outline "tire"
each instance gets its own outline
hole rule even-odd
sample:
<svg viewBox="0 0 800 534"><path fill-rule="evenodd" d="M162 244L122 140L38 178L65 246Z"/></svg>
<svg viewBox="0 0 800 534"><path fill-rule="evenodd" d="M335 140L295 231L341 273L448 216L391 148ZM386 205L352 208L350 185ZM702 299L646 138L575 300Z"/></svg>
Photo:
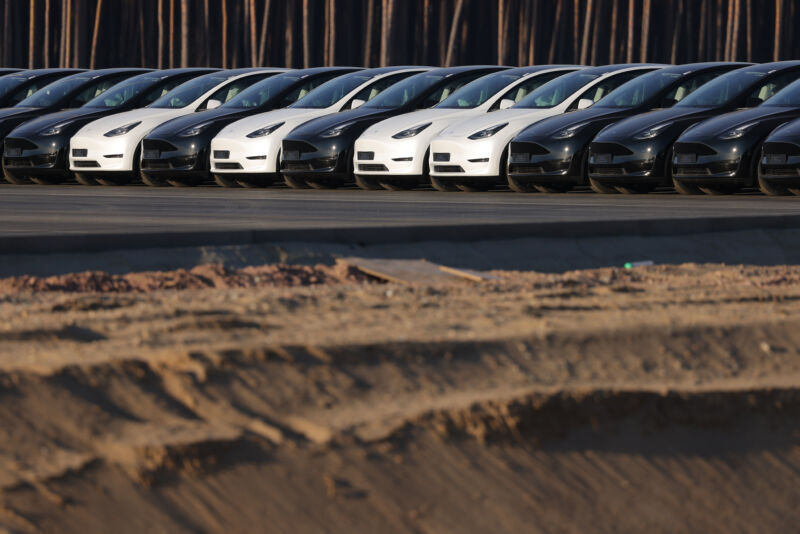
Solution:
<svg viewBox="0 0 800 534"><path fill-rule="evenodd" d="M258 188L266 188L274 183L274 178L268 177L259 176L255 176L245 179L237 179L236 182L240 187L251 189Z"/></svg>
<svg viewBox="0 0 800 534"><path fill-rule="evenodd" d="M377 179L355 175L355 182L357 186L361 189L366 190L382 190L383 188Z"/></svg>
<svg viewBox="0 0 800 534"><path fill-rule="evenodd" d="M3 173L5 179L8 183L18 185L25 185L30 183L26 177L21 175L18 175L4 168Z"/></svg>
<svg viewBox="0 0 800 534"><path fill-rule="evenodd" d="M320 178L312 177L310 178L306 178L306 182L311 188L319 190L335 189L340 187L345 184L343 179L337 178Z"/></svg>
<svg viewBox="0 0 800 534"><path fill-rule="evenodd" d="M622 185L614 186L619 193L631 195L636 194L645 194L653 192L656 188L656 185L652 184L633 184L629 185Z"/></svg>
<svg viewBox="0 0 800 534"><path fill-rule="evenodd" d="M457 188L461 191L466 192L485 192L491 189L494 184L490 182L473 182L469 183L461 183L457 184Z"/></svg>
<svg viewBox="0 0 800 534"><path fill-rule="evenodd" d="M96 186L100 184L94 177L81 173L73 173L76 181L79 184L87 186Z"/></svg>
<svg viewBox="0 0 800 534"><path fill-rule="evenodd" d="M33 183L40 185L57 185L62 183L67 180L65 177L53 176L54 177L42 176L31 176L30 179Z"/></svg>
<svg viewBox="0 0 800 534"><path fill-rule="evenodd" d="M430 176L430 182L433 188L439 191L444 192L457 192L461 190L454 184L443 181L433 176Z"/></svg>
<svg viewBox="0 0 800 534"><path fill-rule="evenodd" d="M772 183L762 178L761 172L759 167L757 174L757 179L759 190L764 194L770 196L785 196L793 193L793 191L788 187Z"/></svg>
<svg viewBox="0 0 800 534"><path fill-rule="evenodd" d="M535 186L537 190L543 193L555 193L559 194L568 192L573 188L573 184L567 184L551 183L549 184L536 184Z"/></svg>
<svg viewBox="0 0 800 534"><path fill-rule="evenodd" d="M194 187L200 184L201 181L199 179L191 178L181 179L169 178L165 180L168 184L174 187L178 187L182 188L189 187Z"/></svg>
<svg viewBox="0 0 800 534"><path fill-rule="evenodd" d="M603 194L616 194L620 192L615 186L608 185L596 179L590 177L588 178L591 189L596 193Z"/></svg>
<svg viewBox="0 0 800 534"><path fill-rule="evenodd" d="M741 189L736 186L709 186L700 186L699 189L707 195L715 196L728 195L737 192Z"/></svg>
<svg viewBox="0 0 800 534"><path fill-rule="evenodd" d="M304 178L293 176L284 176L284 181L287 186L293 189L310 189L309 185Z"/></svg>
<svg viewBox="0 0 800 534"><path fill-rule="evenodd" d="M418 183L415 181L394 181L390 182L380 181L380 185L384 189L391 191L404 191L411 190L417 187Z"/></svg>
<svg viewBox="0 0 800 534"><path fill-rule="evenodd" d="M168 185L165 180L154 176L154 175L139 171L140 177L143 183L148 186L155 187L164 187Z"/></svg>
<svg viewBox="0 0 800 534"><path fill-rule="evenodd" d="M534 193L539 191L534 184L519 181L518 179L511 176L507 177L508 184L511 190L520 193Z"/></svg>
<svg viewBox="0 0 800 534"><path fill-rule="evenodd" d="M674 189L680 194L687 195L699 195L703 193L700 188L692 184L688 184L674 178L672 180Z"/></svg>
<svg viewBox="0 0 800 534"><path fill-rule="evenodd" d="M110 175L106 175L95 179L98 184L105 186L121 186L130 184L132 180L131 176L124 175L116 176Z"/></svg>
<svg viewBox="0 0 800 534"><path fill-rule="evenodd" d="M232 188L239 187L239 184L237 180L229 178L223 174L213 174L214 180L218 186L228 188Z"/></svg>

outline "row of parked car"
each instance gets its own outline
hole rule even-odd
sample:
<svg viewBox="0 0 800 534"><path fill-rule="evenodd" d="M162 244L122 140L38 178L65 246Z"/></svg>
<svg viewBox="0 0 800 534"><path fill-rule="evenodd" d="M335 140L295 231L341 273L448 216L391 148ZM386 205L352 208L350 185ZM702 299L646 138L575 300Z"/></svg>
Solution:
<svg viewBox="0 0 800 534"><path fill-rule="evenodd" d="M762 64L715 62L680 65L626 64L603 66L545 65L517 68L498 66L429 67L403 66L378 68L328 67L303 69L257 68L225 70L201 68L158 70L127 68L82 71L78 69L0 70L0 137L3 173L7 182L52 184L75 180L86 185L122 185L140 181L148 185L193 186L213 181L224 187L265 187L282 180L292 188L331 188L353 183L364 189L408 189L427 186L443 191L479 191L506 185L517 192L563 192L585 184L600 193L643 193L667 185L684 194L722 194L756 186L769 195L800 194L800 60Z"/></svg>

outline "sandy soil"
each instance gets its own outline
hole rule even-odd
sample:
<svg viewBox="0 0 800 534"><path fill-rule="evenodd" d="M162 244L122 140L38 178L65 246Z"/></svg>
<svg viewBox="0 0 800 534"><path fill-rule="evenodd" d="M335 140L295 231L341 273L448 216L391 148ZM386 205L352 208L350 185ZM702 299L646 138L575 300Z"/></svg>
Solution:
<svg viewBox="0 0 800 534"><path fill-rule="evenodd" d="M186 271L111 276L103 273L0 280L0 531L22 532L790 532L800 520L800 267L681 265L618 270L605 269L554 274L494 272L498 280L426 285L380 284L343 267L266 266L232 271L209 265Z"/></svg>

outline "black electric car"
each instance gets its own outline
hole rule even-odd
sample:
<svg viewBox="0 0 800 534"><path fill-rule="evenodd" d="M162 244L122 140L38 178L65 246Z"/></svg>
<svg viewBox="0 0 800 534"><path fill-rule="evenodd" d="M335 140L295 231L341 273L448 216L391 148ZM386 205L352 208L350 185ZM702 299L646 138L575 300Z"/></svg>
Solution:
<svg viewBox="0 0 800 534"><path fill-rule="evenodd" d="M771 88L779 89L791 81L795 67L787 67L779 62L762 65L729 64L734 70L707 83L672 107L634 116L608 126L595 137L589 148L589 179L593 189L601 193L640 193L652 191L659 186L671 186L671 162L673 145L682 132L692 125L719 114L758 105L764 101L758 95L765 97L771 94Z"/></svg>
<svg viewBox="0 0 800 534"><path fill-rule="evenodd" d="M758 107L726 114L700 122L685 131L675 143L672 164L673 186L680 192L686 194L722 194L735 192L744 187L753 187L758 185L757 177L762 144L766 137L779 125L800 116L800 82L788 84L794 80L800 80L800 71L794 68L773 83L767 83L752 94L751 98L768 99ZM779 89L778 94L770 98Z"/></svg>
<svg viewBox="0 0 800 534"><path fill-rule="evenodd" d="M61 78L84 71L84 69L64 68L53 68L51 69L37 69L22 71L15 69L0 69L0 74L5 73L0 79L0 108L14 106L40 89Z"/></svg>
<svg viewBox="0 0 800 534"><path fill-rule="evenodd" d="M587 109L549 118L536 123L521 131L509 145L508 181L515 190L533 187L544 192L565 192L577 185L587 184L588 178L588 146L597 133L605 127L628 117L655 109L670 107L704 83L730 69L719 63L701 63L665 67L636 78L616 89Z"/></svg>
<svg viewBox="0 0 800 534"><path fill-rule="evenodd" d="M246 116L288 106L320 85L339 76L363 69L357 67L319 67L286 72L274 75L253 85L218 108L173 119L153 129L142 141L140 169L155 179L162 179L173 186L188 186L197 185L210 179L209 158L209 147L212 139L227 125Z"/></svg>
<svg viewBox="0 0 800 534"><path fill-rule="evenodd" d="M136 68L115 68L82 72L68 76L51 83L17 104L16 106L0 110L0 139L4 139L13 129L23 123L46 114L65 109L81 107L89 101L123 80L150 71L150 69ZM13 172L8 172L4 170L4 176L10 183L25 183L25 179ZM7 149L3 147L4 158L18 156L21 152L21 148Z"/></svg>
<svg viewBox="0 0 800 534"><path fill-rule="evenodd" d="M280 169L285 181L290 187L299 188L313 187L318 188L337 187L353 180L353 146L357 138L370 126L386 118L435 105L464 85L482 76L508 68L500 66L464 66L436 69L410 77L396 84L359 108L311 120L296 128L284 138L282 144Z"/></svg>
<svg viewBox="0 0 800 534"><path fill-rule="evenodd" d="M769 134L763 143L760 158L758 173L759 188L767 195L784 195L789 194L800 195L800 118L785 123L778 127ZM772 100L783 98L783 93L789 90L788 88L767 103L772 104Z"/></svg>
<svg viewBox="0 0 800 534"><path fill-rule="evenodd" d="M100 117L148 105L167 92L191 79L218 70L209 68L180 68L151 72L132 77L117 84L79 108L71 109L49 114L26 122L14 129L6 138L3 165L7 172L16 175L19 180L24 176L37 183L59 183L71 178L68 159L69 139L83 126Z"/></svg>

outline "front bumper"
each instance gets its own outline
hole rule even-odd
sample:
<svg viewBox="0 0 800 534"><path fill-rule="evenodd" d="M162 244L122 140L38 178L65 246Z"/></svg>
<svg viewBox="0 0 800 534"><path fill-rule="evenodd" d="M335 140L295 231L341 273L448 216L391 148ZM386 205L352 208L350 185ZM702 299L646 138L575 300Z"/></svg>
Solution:
<svg viewBox="0 0 800 534"><path fill-rule="evenodd" d="M19 138L7 137L4 144L3 166L14 172L29 176L52 176L67 177L71 176L68 166L67 155L65 144L62 140L49 138L43 142L25 138Z"/></svg>
<svg viewBox="0 0 800 534"><path fill-rule="evenodd" d="M468 140L440 138L435 140L430 144L429 163L430 174L439 178L457 178L464 181L472 179L499 179L502 174L501 170L506 163L501 159L505 147L503 143L494 142L490 139L473 141Z"/></svg>
<svg viewBox="0 0 800 534"><path fill-rule="evenodd" d="M668 178L666 157L660 147L654 145L650 142L635 143L616 141L591 142L588 153L588 176L609 183L627 184L640 183L665 183Z"/></svg>
<svg viewBox="0 0 800 534"><path fill-rule="evenodd" d="M751 158L747 153L743 153L738 143L731 143L723 144L712 147L704 143L696 142L676 142L674 146L672 165L672 178L698 185L712 184L743 186L752 185Z"/></svg>
<svg viewBox="0 0 800 534"><path fill-rule="evenodd" d="M212 141L210 147L210 172L221 174L270 174L278 172L278 160L277 155L280 150L280 139L270 139L266 138L248 139L216 137Z"/></svg>
<svg viewBox="0 0 800 534"><path fill-rule="evenodd" d="M350 164L352 160L347 146L342 146L341 140L314 139L314 144L301 140L284 139L282 143L280 166L280 173L288 175L324 175L334 177L348 177L350 173Z"/></svg>
<svg viewBox="0 0 800 534"><path fill-rule="evenodd" d="M766 142L763 146L759 164L760 166L760 175L762 179L788 186L800 185L800 145L789 142Z"/></svg>
<svg viewBox="0 0 800 534"><path fill-rule="evenodd" d="M142 142L141 152L140 169L150 175L178 178L182 176L207 177L209 173L208 168L207 148L198 146L194 140L182 142L174 139L169 140L153 138L145 138Z"/></svg>
<svg viewBox="0 0 800 534"><path fill-rule="evenodd" d="M424 174L424 159L427 148L427 143L423 144L413 138L389 142L373 139L366 139L362 137L355 141L353 166L355 174L362 176L389 176L398 178L407 177L418 177Z"/></svg>
<svg viewBox="0 0 800 534"><path fill-rule="evenodd" d="M513 141L509 146L508 175L518 180L533 184L564 183L582 184L584 174L583 163L585 147L567 142Z"/></svg>
<svg viewBox="0 0 800 534"><path fill-rule="evenodd" d="M108 172L117 173L132 173L135 167L134 158L138 144L138 140L130 139L125 136L99 139L92 137L73 136L70 141L69 162L69 169L74 172L103 174Z"/></svg>

